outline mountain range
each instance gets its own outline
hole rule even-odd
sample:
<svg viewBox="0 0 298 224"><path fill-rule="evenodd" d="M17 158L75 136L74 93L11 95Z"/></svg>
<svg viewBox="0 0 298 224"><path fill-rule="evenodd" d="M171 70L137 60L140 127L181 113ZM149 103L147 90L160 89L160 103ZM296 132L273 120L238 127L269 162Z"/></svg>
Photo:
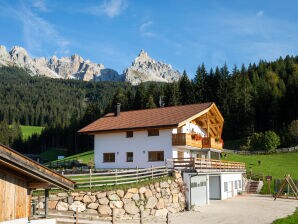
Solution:
<svg viewBox="0 0 298 224"><path fill-rule="evenodd" d="M134 85L136 85L142 82L150 81L163 82L170 82L177 81L182 75L170 65L153 59L143 50L138 55L134 60L131 66L125 69L122 75L110 68L106 68L103 64L98 64L84 59L80 56L76 54L69 57L63 57L59 58L55 55L48 59L44 57L34 58L30 57L28 53L24 48L17 46L12 47L10 51L6 50L5 46L0 45L0 66L17 66L25 69L33 76L43 76L52 78L69 79L74 79L88 81L115 81L128 82Z"/></svg>

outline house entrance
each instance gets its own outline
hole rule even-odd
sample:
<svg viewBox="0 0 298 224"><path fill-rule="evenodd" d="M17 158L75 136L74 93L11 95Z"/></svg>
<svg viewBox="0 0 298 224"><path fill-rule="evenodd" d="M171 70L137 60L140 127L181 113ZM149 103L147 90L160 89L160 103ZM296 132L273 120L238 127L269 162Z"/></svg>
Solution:
<svg viewBox="0 0 298 224"><path fill-rule="evenodd" d="M221 191L220 176L209 176L209 198L213 200L220 200L221 198Z"/></svg>

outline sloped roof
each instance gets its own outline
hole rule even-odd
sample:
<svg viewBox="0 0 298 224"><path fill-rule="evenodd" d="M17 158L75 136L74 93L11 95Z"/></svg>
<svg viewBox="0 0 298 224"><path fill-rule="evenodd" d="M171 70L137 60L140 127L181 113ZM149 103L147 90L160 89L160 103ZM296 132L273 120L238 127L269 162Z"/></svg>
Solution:
<svg viewBox="0 0 298 224"><path fill-rule="evenodd" d="M211 102L207 103L176 106L150 109L138 110L124 112L120 112L120 115L116 116L112 113L109 113L78 131L80 133L88 133L93 134L93 133L114 131L127 130L139 129L146 128L151 128L177 126L180 122L184 121L197 114L204 111L211 107L214 103Z"/></svg>
<svg viewBox="0 0 298 224"><path fill-rule="evenodd" d="M58 187L65 190L73 190L74 188L75 182L38 163L33 160L10 148L0 143L0 167L13 170L28 180L35 180L41 183L47 183Z"/></svg>

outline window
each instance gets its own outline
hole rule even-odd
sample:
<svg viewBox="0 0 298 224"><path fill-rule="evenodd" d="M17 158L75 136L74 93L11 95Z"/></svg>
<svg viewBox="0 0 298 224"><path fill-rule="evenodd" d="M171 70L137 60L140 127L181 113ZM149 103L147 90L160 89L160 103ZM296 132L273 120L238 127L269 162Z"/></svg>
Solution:
<svg viewBox="0 0 298 224"><path fill-rule="evenodd" d="M235 186L233 187L236 189L238 189L238 181L236 181L238 180L234 181Z"/></svg>
<svg viewBox="0 0 298 224"><path fill-rule="evenodd" d="M159 136L159 129L148 129L148 136Z"/></svg>
<svg viewBox="0 0 298 224"><path fill-rule="evenodd" d="M184 158L184 152L182 152L178 151L178 157L179 159Z"/></svg>
<svg viewBox="0 0 298 224"><path fill-rule="evenodd" d="M148 161L164 161L164 151L149 151L148 154Z"/></svg>
<svg viewBox="0 0 298 224"><path fill-rule="evenodd" d="M126 138L132 138L133 136L133 131L127 131L126 134Z"/></svg>
<svg viewBox="0 0 298 224"><path fill-rule="evenodd" d="M126 161L129 162L133 162L133 152L127 152L126 155Z"/></svg>
<svg viewBox="0 0 298 224"><path fill-rule="evenodd" d="M240 188L242 188L241 181L242 180L238 180L238 188L242 189Z"/></svg>
<svg viewBox="0 0 298 224"><path fill-rule="evenodd" d="M115 162L115 153L103 153L103 162Z"/></svg>
<svg viewBox="0 0 298 224"><path fill-rule="evenodd" d="M228 182L224 182L224 192L228 192Z"/></svg>

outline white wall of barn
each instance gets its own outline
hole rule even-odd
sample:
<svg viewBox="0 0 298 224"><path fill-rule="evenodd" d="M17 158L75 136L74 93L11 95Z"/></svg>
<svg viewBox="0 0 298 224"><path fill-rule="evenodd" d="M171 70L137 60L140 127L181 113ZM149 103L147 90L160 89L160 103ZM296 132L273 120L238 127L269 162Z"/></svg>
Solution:
<svg viewBox="0 0 298 224"><path fill-rule="evenodd" d="M99 169L122 168L136 168L137 166L140 168L145 168L153 166L164 166L166 161L158 161L154 162L148 161L148 151L164 151L164 156L165 160L173 157L172 142L172 129L159 129L159 136L148 136L147 130L137 131L133 131L133 138L126 138L126 132L122 132L101 134L96 134L94 138L94 152L95 168ZM115 162L103 162L103 153L115 153ZM126 152L133 152L133 162L126 162Z"/></svg>

